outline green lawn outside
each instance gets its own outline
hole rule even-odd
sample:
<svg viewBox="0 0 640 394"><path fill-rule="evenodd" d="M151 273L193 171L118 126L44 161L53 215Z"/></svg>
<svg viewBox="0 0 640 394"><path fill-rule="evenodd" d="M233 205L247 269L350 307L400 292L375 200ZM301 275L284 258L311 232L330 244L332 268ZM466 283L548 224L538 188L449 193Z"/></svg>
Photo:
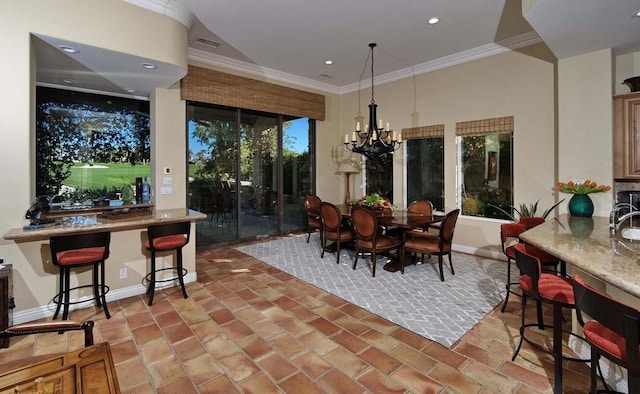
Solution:
<svg viewBox="0 0 640 394"><path fill-rule="evenodd" d="M77 189L92 189L101 188L105 186L109 188L113 186L120 188L126 185L135 185L135 177L150 177L150 164L137 164L134 166L128 163L94 163L94 167L83 168L84 164L75 166L71 168L72 173L62 184L73 187ZM105 166L109 168L98 168L98 166Z"/></svg>

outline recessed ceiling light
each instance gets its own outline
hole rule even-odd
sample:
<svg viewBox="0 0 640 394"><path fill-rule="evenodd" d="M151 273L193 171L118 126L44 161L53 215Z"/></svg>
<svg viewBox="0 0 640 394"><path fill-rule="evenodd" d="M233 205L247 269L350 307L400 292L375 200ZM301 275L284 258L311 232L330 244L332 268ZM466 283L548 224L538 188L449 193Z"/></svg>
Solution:
<svg viewBox="0 0 640 394"><path fill-rule="evenodd" d="M435 24L439 22L439 18L435 17L428 19L428 24L432 25Z"/></svg>
<svg viewBox="0 0 640 394"><path fill-rule="evenodd" d="M134 93L138 90L131 88L128 88L124 89L124 90L130 93Z"/></svg>
<svg viewBox="0 0 640 394"><path fill-rule="evenodd" d="M632 16L632 17L639 18L640 18L640 10L636 11Z"/></svg>
<svg viewBox="0 0 640 394"><path fill-rule="evenodd" d="M71 79L63 79L63 82L67 84L75 84L76 82L75 80Z"/></svg>
<svg viewBox="0 0 640 394"><path fill-rule="evenodd" d="M65 53L74 54L80 53L78 52L80 51L73 47L65 45L58 45L58 48Z"/></svg>
<svg viewBox="0 0 640 394"><path fill-rule="evenodd" d="M330 65L334 63L333 62L332 60L326 60L325 63L326 65Z"/></svg>
<svg viewBox="0 0 640 394"><path fill-rule="evenodd" d="M157 66L151 63L141 63L141 66L147 69L156 69L157 67Z"/></svg>

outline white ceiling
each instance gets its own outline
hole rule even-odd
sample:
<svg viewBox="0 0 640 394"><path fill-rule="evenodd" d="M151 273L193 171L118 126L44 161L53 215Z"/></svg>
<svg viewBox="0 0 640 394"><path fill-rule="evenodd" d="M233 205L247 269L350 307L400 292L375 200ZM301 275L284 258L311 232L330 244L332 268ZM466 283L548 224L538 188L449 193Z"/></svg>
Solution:
<svg viewBox="0 0 640 394"><path fill-rule="evenodd" d="M392 80L535 43L542 39L558 59L611 47L617 55L640 51L640 18L632 18L633 13L640 10L640 0L527 0L532 6L522 14L521 0L325 0L321 1L279 0L123 0L173 17L190 26L189 43L189 59L219 65L333 93L340 93L357 89L359 80L364 87L370 79L370 64L366 65L370 41L379 44L374 51L376 83ZM162 65L152 76L139 66L146 60L84 45L80 54L68 55L58 50L59 40L41 36L34 39L37 57L37 80L44 85L64 85L61 80L67 78L76 80L75 87L127 94L123 89L132 87L138 91L132 95L147 96L154 86L167 87L182 77L182 71L170 65ZM220 47L212 48L195 41L201 38L219 43ZM431 26L426 23L430 17L440 17L440 23ZM332 66L324 64L325 60L333 60Z"/></svg>

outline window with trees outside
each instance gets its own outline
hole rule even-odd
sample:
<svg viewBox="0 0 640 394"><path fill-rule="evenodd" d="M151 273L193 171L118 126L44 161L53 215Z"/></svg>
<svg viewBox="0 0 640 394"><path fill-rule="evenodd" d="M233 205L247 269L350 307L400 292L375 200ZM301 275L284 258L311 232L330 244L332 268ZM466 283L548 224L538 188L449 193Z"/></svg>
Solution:
<svg viewBox="0 0 640 394"><path fill-rule="evenodd" d="M125 196L131 195L136 178L150 177L150 134L149 101L139 100L43 87L36 87L36 171L35 188L37 196L47 196L61 207L89 207L97 204L101 206L121 204L125 187Z"/></svg>
<svg viewBox="0 0 640 394"><path fill-rule="evenodd" d="M403 129L402 134L406 142L406 155L407 169L406 174L407 196L407 206L412 202L418 200L429 200L437 211L444 211L444 124Z"/></svg>
<svg viewBox="0 0 640 394"><path fill-rule="evenodd" d="M458 148L458 178L460 183L458 206L462 206L462 215L507 219L496 207L509 212L513 203L513 117L505 117L458 123L456 129Z"/></svg>

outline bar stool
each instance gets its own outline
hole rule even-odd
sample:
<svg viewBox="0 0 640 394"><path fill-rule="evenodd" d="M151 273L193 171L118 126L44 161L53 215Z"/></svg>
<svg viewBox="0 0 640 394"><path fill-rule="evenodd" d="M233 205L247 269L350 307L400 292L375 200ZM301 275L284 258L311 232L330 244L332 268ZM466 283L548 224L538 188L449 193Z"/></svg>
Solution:
<svg viewBox="0 0 640 394"><path fill-rule="evenodd" d="M191 223L189 222L174 223L154 225L148 227L148 238L144 243L144 247L151 252L151 264L149 273L144 277L149 283L147 294L149 295L148 304L150 307L153 302L156 282L166 282L178 280L180 284L184 298L188 298L183 279L187 272L183 267L182 254L182 248L189 243ZM176 251L176 266L166 268L156 269L156 252L166 252L168 251ZM158 280L156 278L156 273L167 270L171 270L176 271L176 275L170 278Z"/></svg>
<svg viewBox="0 0 640 394"><path fill-rule="evenodd" d="M578 320L583 329L585 339L591 348L591 393L597 393L597 372L600 357L603 356L613 362L627 369L628 393L640 393L640 311L617 300L606 294L602 293L586 284L579 275L575 275L573 285ZM602 379L606 392L611 392L604 379ZM591 319L585 323L582 313L586 314Z"/></svg>
<svg viewBox="0 0 640 394"><path fill-rule="evenodd" d="M110 232L93 233L51 237L50 244L52 263L60 268L59 291L53 298L53 302L57 304L53 319L57 319L61 306L64 306L62 320L68 320L69 305L95 300L97 306L101 306L108 320L111 316L109 312L105 296L109 289L105 282L105 261L109 256ZM77 267L92 266L93 278L93 283L89 285L82 285L70 288L70 270ZM88 287L93 287L94 298L70 302L70 291Z"/></svg>
<svg viewBox="0 0 640 394"><path fill-rule="evenodd" d="M530 251L534 246L520 243L514 245L516 262L521 274L519 281L522 291L522 312L520 332L520 341L512 358L513 362L518 354L524 341L541 350L552 355L554 359L554 393L558 394L562 393L562 359L581 362L590 361L562 354L562 336L563 332L583 340L582 336L562 328L563 321L562 308L576 309L573 290L572 279L548 273L543 273L540 260ZM525 313L526 303L528 298L551 304L553 308L553 322L551 326L543 324L540 319L537 323L525 324ZM551 351L543 346L527 338L525 334L525 328L537 326L541 329L546 328L553 328L553 345Z"/></svg>

